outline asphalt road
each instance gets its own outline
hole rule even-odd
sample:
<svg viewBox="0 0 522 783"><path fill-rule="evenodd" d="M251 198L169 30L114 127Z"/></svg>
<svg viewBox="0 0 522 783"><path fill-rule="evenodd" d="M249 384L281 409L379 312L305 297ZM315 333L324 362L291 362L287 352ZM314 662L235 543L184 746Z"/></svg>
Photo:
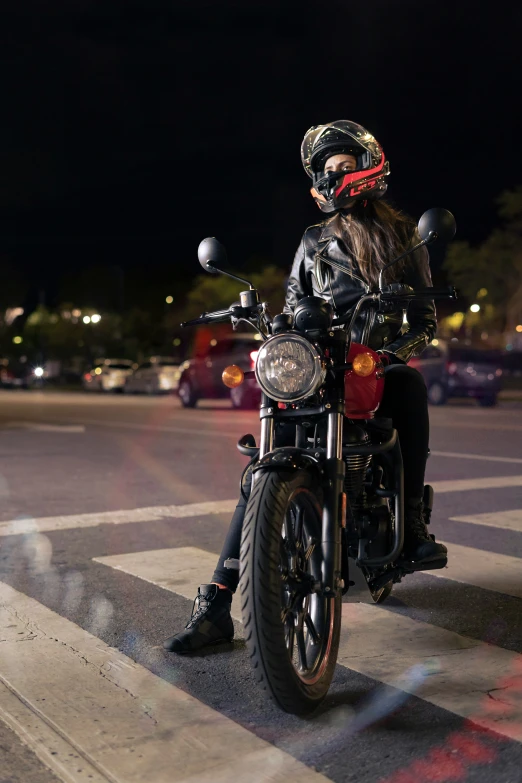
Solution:
<svg viewBox="0 0 522 783"><path fill-rule="evenodd" d="M235 645L208 654L179 658L163 652L160 641L186 624L197 584L208 578L225 534L245 459L235 450L235 440L247 432L257 433L257 414L233 411L216 402L185 412L175 399L30 392L0 392L0 730L0 782L81 781L202 781L330 780L342 783L457 781L519 783L522 758L522 568L522 402L505 402L492 411L466 403L431 409L431 451L427 479L437 487L432 529L450 548L449 570L412 576L399 585L383 607L374 607L360 581L347 597L341 658L329 696L319 714L306 721L280 712L257 689L237 621Z"/></svg>

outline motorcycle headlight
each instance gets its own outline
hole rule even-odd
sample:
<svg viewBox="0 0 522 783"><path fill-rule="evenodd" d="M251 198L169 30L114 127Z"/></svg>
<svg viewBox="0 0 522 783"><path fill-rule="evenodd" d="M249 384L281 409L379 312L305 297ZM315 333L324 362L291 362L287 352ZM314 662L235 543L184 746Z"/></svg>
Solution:
<svg viewBox="0 0 522 783"><path fill-rule="evenodd" d="M287 334L273 337L262 345L258 353L255 370L256 378L260 387L271 399L281 402L293 402L306 398L315 392L324 380L325 374L320 355L316 349L308 340L298 335L290 335Z"/></svg>

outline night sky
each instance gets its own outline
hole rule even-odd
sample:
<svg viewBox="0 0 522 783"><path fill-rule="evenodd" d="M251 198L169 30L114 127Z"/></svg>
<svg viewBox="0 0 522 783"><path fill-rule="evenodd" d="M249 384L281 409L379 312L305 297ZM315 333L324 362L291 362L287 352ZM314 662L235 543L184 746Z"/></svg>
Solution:
<svg viewBox="0 0 522 783"><path fill-rule="evenodd" d="M45 290L48 303L57 297L65 274L95 266L143 272L143 286L153 277L172 287L199 272L196 251L201 238L214 234L227 245L231 264L239 269L270 261L288 267L305 227L321 218L309 195L309 182L300 165L300 140L310 125L345 118L364 124L379 139L391 163L389 198L417 219L428 206L443 206L455 212L459 238L479 242L496 224L494 200L501 190L521 184L522 10L509 4L423 0L375 0L366 3L341 1L205 0L3 0L0 13L2 119L0 125L0 257L6 267L29 275L33 290Z"/></svg>

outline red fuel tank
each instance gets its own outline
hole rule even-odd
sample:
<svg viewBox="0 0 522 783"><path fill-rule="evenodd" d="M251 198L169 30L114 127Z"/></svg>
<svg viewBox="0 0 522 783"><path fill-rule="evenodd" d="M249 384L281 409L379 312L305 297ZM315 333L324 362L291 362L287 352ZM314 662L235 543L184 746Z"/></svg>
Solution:
<svg viewBox="0 0 522 783"><path fill-rule="evenodd" d="M345 416L352 419L372 419L382 399L384 388L384 370L379 354L367 347L356 343L352 343L347 356L347 362L352 364L357 355L362 354L370 355L375 360L375 368L366 376L357 375L353 369L345 372Z"/></svg>

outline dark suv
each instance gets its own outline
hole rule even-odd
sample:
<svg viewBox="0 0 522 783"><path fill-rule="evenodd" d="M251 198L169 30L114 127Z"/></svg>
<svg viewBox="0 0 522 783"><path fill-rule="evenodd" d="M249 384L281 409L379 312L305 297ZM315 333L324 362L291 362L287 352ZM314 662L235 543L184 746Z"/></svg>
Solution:
<svg viewBox="0 0 522 783"><path fill-rule="evenodd" d="M223 370L229 365L234 364L247 372L254 368L255 357L261 344L261 339L256 339L255 335L250 333L233 335L212 341L207 350L182 363L180 367L181 374L178 387L178 394L183 407L194 407L200 398L224 398L229 397L234 408L243 409L251 409L259 407L261 396L260 390L254 378L245 379L243 383L234 389L227 388L222 381Z"/></svg>
<svg viewBox="0 0 522 783"><path fill-rule="evenodd" d="M434 405L444 405L450 397L473 397L483 406L496 406L498 392L502 389L502 357L499 351L471 347L443 340L435 340L423 351L420 357L413 358L409 364L419 370L423 376L427 385L429 402Z"/></svg>

